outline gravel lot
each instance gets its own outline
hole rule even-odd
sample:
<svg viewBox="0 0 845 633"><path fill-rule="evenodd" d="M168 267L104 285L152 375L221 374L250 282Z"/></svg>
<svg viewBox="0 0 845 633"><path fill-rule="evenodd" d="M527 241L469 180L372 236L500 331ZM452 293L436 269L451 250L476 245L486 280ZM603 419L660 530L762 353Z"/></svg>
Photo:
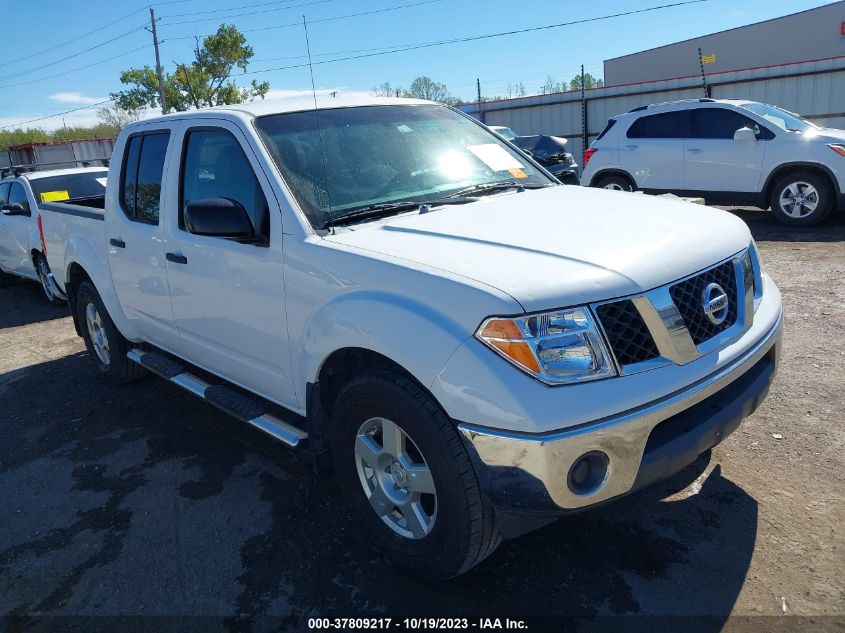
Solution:
<svg viewBox="0 0 845 633"><path fill-rule="evenodd" d="M52 625L28 620L30 615L202 615L231 617L203 621L201 629L303 627L307 616L380 614L579 615L576 628L590 631L594 616L619 614L708 615L704 631L758 626L759 630L845 630L845 450L845 214L818 230L786 229L759 211L735 210L754 231L767 271L781 287L785 299L786 328L781 370L766 403L725 442L674 479L593 512L572 516L503 546L475 571L440 586L429 586L396 570L372 552L343 507L333 482L316 478L301 457L154 376L119 389L97 378L64 309L47 306L37 285L23 282L0 292L0 612L11 630ZM726 620L728 615L777 617ZM251 619L257 615L280 616L282 620Z"/></svg>

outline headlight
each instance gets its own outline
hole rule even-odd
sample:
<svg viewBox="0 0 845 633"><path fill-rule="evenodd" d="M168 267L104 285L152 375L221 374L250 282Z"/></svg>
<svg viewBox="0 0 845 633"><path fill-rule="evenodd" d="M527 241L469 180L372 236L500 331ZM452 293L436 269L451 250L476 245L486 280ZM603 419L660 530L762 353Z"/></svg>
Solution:
<svg viewBox="0 0 845 633"><path fill-rule="evenodd" d="M488 346L521 369L545 383L555 385L588 381L616 375L610 356L599 333L592 315L586 307L563 310L514 318L491 317L483 322L476 333L477 337Z"/></svg>
<svg viewBox="0 0 845 633"><path fill-rule="evenodd" d="M755 312L762 299L763 289L763 282L762 277L764 273L763 263L760 257L758 249L753 239L752 240L748 252L751 262L754 275L754 308Z"/></svg>

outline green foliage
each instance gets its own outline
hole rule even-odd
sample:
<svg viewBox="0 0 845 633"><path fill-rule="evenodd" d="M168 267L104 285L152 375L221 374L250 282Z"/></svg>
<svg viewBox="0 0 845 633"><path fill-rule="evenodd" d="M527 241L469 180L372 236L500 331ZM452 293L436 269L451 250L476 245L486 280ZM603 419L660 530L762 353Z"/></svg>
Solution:
<svg viewBox="0 0 845 633"><path fill-rule="evenodd" d="M231 78L236 69L245 73L254 54L253 48L247 45L245 36L233 25L221 24L216 33L196 42L193 61L189 63L180 63L174 73L164 73L165 100L169 110L184 111L189 109L241 103L254 98L263 98L269 90L269 83L253 81L246 89L238 87ZM154 69L148 66L133 68L120 73L120 81L129 88L110 94L119 110L134 111L147 107L161 108L158 80Z"/></svg>
<svg viewBox="0 0 845 633"><path fill-rule="evenodd" d="M588 89L602 86L602 80L594 77L589 73L585 73L584 78L584 88ZM570 80L569 89L573 91L580 91L582 80L580 73Z"/></svg>
<svg viewBox="0 0 845 633"><path fill-rule="evenodd" d="M435 101L451 105L458 105L463 104L461 100L452 96L447 88L445 84L437 82L426 76L421 76L414 79L409 90L396 86L392 86L389 82L385 82L380 85L373 88L371 92L374 96L415 98Z"/></svg>
<svg viewBox="0 0 845 633"><path fill-rule="evenodd" d="M111 138L116 136L121 128L103 124L98 124L90 127L79 126L60 128L53 131L47 131L41 128L24 128L0 130L0 150L5 150L12 146L23 144L59 141L94 139L98 138Z"/></svg>

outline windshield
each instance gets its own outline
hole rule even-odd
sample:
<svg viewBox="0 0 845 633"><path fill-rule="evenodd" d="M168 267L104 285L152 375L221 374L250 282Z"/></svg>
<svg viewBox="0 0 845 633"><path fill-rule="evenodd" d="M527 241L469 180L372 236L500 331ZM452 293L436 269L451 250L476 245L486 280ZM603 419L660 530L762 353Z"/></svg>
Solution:
<svg viewBox="0 0 845 633"><path fill-rule="evenodd" d="M105 195L106 181L108 169L30 179L30 185L38 202L55 202L93 198Z"/></svg>
<svg viewBox="0 0 845 633"><path fill-rule="evenodd" d="M478 184L514 181L527 186L548 185L552 182L496 136L466 117L444 106L428 105L391 105L330 109L273 115L257 118L255 124L276 164L312 225L319 228L332 218L373 205L406 201L434 201Z"/></svg>
<svg viewBox="0 0 845 633"><path fill-rule="evenodd" d="M776 107L765 104L757 103L748 103L740 106L758 115L777 126L783 130L804 132L810 129L816 129L817 126L798 116Z"/></svg>

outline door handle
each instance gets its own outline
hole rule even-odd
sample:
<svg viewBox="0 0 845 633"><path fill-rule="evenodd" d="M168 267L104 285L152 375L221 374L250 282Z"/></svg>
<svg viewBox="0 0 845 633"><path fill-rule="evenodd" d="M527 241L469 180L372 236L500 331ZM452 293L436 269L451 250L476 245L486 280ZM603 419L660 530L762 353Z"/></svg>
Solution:
<svg viewBox="0 0 845 633"><path fill-rule="evenodd" d="M703 150L698 148L691 148L686 150L688 151L686 152L694 154L698 154L702 153Z"/></svg>
<svg viewBox="0 0 845 633"><path fill-rule="evenodd" d="M126 246L125 242L123 240L115 238L111 238L109 241L110 245L119 248L125 248Z"/></svg>
<svg viewBox="0 0 845 633"><path fill-rule="evenodd" d="M187 257L179 254L167 252L166 257L167 261L174 263L181 264L187 264Z"/></svg>
<svg viewBox="0 0 845 633"><path fill-rule="evenodd" d="M638 145L626 145L625 148L628 149L637 149L638 147Z"/></svg>

